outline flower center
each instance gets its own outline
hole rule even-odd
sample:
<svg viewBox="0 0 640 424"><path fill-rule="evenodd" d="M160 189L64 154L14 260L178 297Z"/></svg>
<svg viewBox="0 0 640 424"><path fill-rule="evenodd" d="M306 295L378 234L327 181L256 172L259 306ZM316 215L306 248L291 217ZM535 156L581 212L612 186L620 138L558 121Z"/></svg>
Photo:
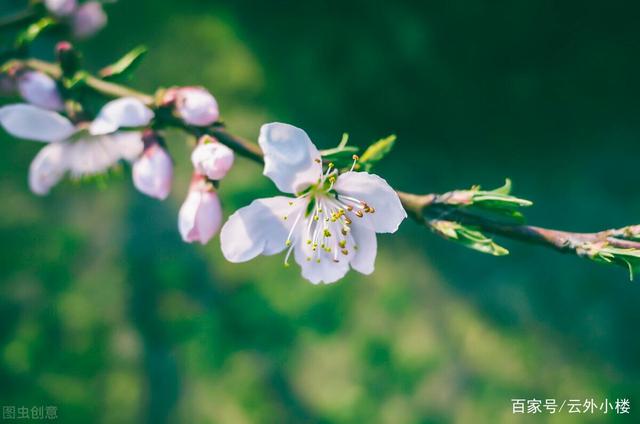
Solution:
<svg viewBox="0 0 640 424"><path fill-rule="evenodd" d="M375 214L375 208L366 202L356 198L338 193L333 188L338 172L329 163L329 168L317 183L308 188L304 193L296 197L296 201L288 202L291 207L300 202L305 202L306 208L300 208L295 217L290 217L288 213L283 220L294 219L285 243L288 248L284 263L288 267L288 260L296 244L304 243L303 248L308 262L314 261L320 263L324 260L329 260L337 264L343 259L348 260L353 253L358 248L351 233L353 220L365 218L366 214Z"/></svg>

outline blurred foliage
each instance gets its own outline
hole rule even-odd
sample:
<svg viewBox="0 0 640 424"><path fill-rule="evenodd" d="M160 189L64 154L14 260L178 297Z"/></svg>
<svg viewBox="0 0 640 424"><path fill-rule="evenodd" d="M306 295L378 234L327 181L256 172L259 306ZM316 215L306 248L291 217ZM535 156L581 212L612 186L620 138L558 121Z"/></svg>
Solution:
<svg viewBox="0 0 640 424"><path fill-rule="evenodd" d="M640 341L631 335L640 320L640 288L620 271L532 246L508 243L509 258L488 257L442 240L408 221L396 237L381 236L376 272L368 278L353 273L336 285L315 288L301 279L296 267L285 269L278 255L235 266L224 262L216 239L206 247L183 245L176 230L177 210L187 190L190 168L187 145L177 132L168 138L177 163L177 180L169 202L160 203L134 192L126 171L103 188L66 183L44 199L29 194L26 181L29 162L41 146L0 136L0 398L2 405L58 405L61 423L251 422L430 423L520 422L511 412L511 398L631 398L632 414L640 395ZM361 149L387 133L399 136L394 151L375 169L400 190L438 193L473 184L496 185L508 175L518 182L518 194L537 203L527 214L529 222L572 230L596 230L640 221L637 162L640 151L640 57L637 7L627 2L585 2L452 0L447 2L295 1L255 2L123 0L109 7L111 26L83 46L86 61L95 72L142 43L150 48L132 83L143 91L176 84L205 84L217 97L228 125L243 136L255 138L261 123L275 119L304 127L321 148L332 148L345 130ZM220 189L227 213L275 190L254 165L240 159ZM571 415L563 413L534 420L554 422L609 422L614 415ZM38 39L34 53L51 59L53 43ZM0 8L19 7L19 0L9 0Z"/></svg>

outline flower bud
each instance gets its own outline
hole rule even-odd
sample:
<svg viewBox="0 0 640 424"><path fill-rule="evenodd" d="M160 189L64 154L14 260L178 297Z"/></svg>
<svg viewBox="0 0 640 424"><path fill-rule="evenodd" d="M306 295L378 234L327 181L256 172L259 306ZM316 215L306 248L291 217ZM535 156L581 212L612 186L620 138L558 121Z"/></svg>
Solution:
<svg viewBox="0 0 640 424"><path fill-rule="evenodd" d="M192 153L191 160L196 171L201 174L212 180L221 180L232 167L234 160L234 154L232 150L211 137L207 136L203 136L198 145Z"/></svg>
<svg viewBox="0 0 640 424"><path fill-rule="evenodd" d="M73 32L76 37L81 39L91 37L105 26L107 22L107 16L104 11L100 2L96 1L90 1L83 4L74 12L72 19L72 26Z"/></svg>
<svg viewBox="0 0 640 424"><path fill-rule="evenodd" d="M44 2L45 6L50 13L56 16L61 17L68 16L72 14L76 10L77 6L77 0L45 0Z"/></svg>
<svg viewBox="0 0 640 424"><path fill-rule="evenodd" d="M195 174L187 197L179 211L178 226L183 240L188 243L197 242L205 244L219 231L222 220L222 211L218 195L212 185L205 180L200 174Z"/></svg>
<svg viewBox="0 0 640 424"><path fill-rule="evenodd" d="M17 82L19 93L26 101L36 106L46 109L56 111L60 111L64 109L64 103L54 79L41 72L35 71L27 71L19 75Z"/></svg>
<svg viewBox="0 0 640 424"><path fill-rule="evenodd" d="M208 126L216 122L219 117L219 109L216 99L205 89L201 87L185 87L179 88L174 92L170 94L175 96L175 106L177 114L189 125L200 126Z"/></svg>
<svg viewBox="0 0 640 424"><path fill-rule="evenodd" d="M135 187L141 192L149 196L162 200L166 199L170 193L173 177L173 164L171 158L167 152L156 140L154 136L146 135L144 139L145 143L145 148L142 154L134 163L132 169L132 176Z"/></svg>

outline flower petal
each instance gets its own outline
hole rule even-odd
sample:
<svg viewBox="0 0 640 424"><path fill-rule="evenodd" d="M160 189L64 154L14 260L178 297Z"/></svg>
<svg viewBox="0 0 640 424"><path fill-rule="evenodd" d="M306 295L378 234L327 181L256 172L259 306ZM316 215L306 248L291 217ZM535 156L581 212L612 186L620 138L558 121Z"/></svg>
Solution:
<svg viewBox="0 0 640 424"><path fill-rule="evenodd" d="M329 284L337 281L345 276L349 269L349 263L354 254L351 250L346 258L340 253L336 263L334 259L333 254L325 251L318 246L314 252L312 246L302 241L295 245L295 259L301 268L302 272L302 276L313 284L317 284L322 283Z"/></svg>
<svg viewBox="0 0 640 424"><path fill-rule="evenodd" d="M280 252L285 249L287 237L290 229L296 222L297 215L304 212L305 202L282 196L258 199L247 206L240 209L231 215L223 227L220 235L222 252L226 259L232 262L245 262L261 254L266 255L272 255Z"/></svg>
<svg viewBox="0 0 640 424"><path fill-rule="evenodd" d="M363 274L367 275L371 274L374 270L375 261L377 252L377 245L376 232L365 226L353 223L351 227L351 233L357 247L355 254L350 263L353 269Z"/></svg>
<svg viewBox="0 0 640 424"><path fill-rule="evenodd" d="M17 84L19 93L28 103L41 108L53 111L64 111L64 103L59 91L55 80L43 72L35 71L27 71L19 76Z"/></svg>
<svg viewBox="0 0 640 424"><path fill-rule="evenodd" d="M90 127L90 133L94 135L101 135L111 133L122 127L139 127L148 125L154 116L153 111L146 106L143 102L136 98L132 97L124 97L105 104L94 121L92 123Z"/></svg>
<svg viewBox="0 0 640 424"><path fill-rule="evenodd" d="M373 213L368 213L362 218L353 217L353 219L362 221L362 223L379 233L392 233L396 231L401 223L407 216L405 211L396 192L390 187L386 181L377 175L364 172L347 172L339 176L333 188L343 200L345 196L365 202L376 211Z"/></svg>
<svg viewBox="0 0 640 424"><path fill-rule="evenodd" d="M25 139L44 142L52 142L65 140L75 132L75 128L69 120L55 112L49 111L27 104L14 104L9 106L0 107L0 123L8 133L15 137Z"/></svg>
<svg viewBox="0 0 640 424"><path fill-rule="evenodd" d="M100 136L87 136L75 141L70 142L67 151L67 161L70 172L74 176L93 175L103 173L122 159L131 160L135 159L142 153L143 145L140 132L130 131Z"/></svg>
<svg viewBox="0 0 640 424"><path fill-rule="evenodd" d="M322 174L321 155L306 133L301 129L288 124L278 123L272 123L262 125L258 142L264 153L264 159L265 165L263 174L271 179L276 185L280 191L287 193L297 193L318 180Z"/></svg>
<svg viewBox="0 0 640 424"><path fill-rule="evenodd" d="M60 142L51 143L42 148L31 163L29 170L29 184L31 191L38 195L45 195L49 193L50 189L60 181L66 172L66 165L65 150L68 143Z"/></svg>

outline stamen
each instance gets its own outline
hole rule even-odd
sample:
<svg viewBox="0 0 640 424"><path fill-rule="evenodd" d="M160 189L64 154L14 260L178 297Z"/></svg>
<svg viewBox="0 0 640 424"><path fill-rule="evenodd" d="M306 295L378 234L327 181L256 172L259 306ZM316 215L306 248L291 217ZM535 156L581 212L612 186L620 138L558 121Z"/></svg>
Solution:
<svg viewBox="0 0 640 424"><path fill-rule="evenodd" d="M349 172L352 172L354 170L358 160L359 160L359 156L354 154L352 157L353 161L353 163L351 167Z"/></svg>

